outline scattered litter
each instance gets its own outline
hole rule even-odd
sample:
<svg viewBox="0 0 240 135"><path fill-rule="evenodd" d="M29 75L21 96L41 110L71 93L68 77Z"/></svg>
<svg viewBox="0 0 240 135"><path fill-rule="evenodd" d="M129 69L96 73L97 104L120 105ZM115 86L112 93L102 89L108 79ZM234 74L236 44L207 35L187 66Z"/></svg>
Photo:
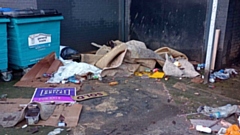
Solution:
<svg viewBox="0 0 240 135"><path fill-rule="evenodd" d="M200 113L186 113L188 114L184 114L176 115L179 117L184 116L195 115Z"/></svg>
<svg viewBox="0 0 240 135"><path fill-rule="evenodd" d="M229 79L231 75L237 75L238 74L235 69L223 69L225 70L221 69L221 70L215 72L211 74L210 73L209 82L214 83L216 79L217 78L223 80Z"/></svg>
<svg viewBox="0 0 240 135"><path fill-rule="evenodd" d="M41 120L35 125L48 126L58 127L58 125L59 121L60 123L60 119L63 120L64 118L65 127L76 127L78 123L80 114L82 109L82 105L77 103L70 105L71 106L65 104L61 104L56 107L53 112L54 113L51 113L49 118L46 120ZM64 117L58 117L62 115Z"/></svg>
<svg viewBox="0 0 240 135"><path fill-rule="evenodd" d="M150 73L151 71L151 69L147 68L145 71L145 72Z"/></svg>
<svg viewBox="0 0 240 135"><path fill-rule="evenodd" d="M58 125L58 127L63 127L67 126L67 123L63 122L65 121L65 117L62 115L60 115Z"/></svg>
<svg viewBox="0 0 240 135"><path fill-rule="evenodd" d="M164 73L162 72L157 71L155 72L150 75L149 74L149 78L160 79L158 78L163 78L164 77Z"/></svg>
<svg viewBox="0 0 240 135"><path fill-rule="evenodd" d="M205 64L203 62L202 64L198 64L197 66L197 70L201 70L201 69L205 68Z"/></svg>
<svg viewBox="0 0 240 135"><path fill-rule="evenodd" d="M143 78L150 78L159 79L164 77L164 72L154 71L150 72L152 71L146 72L147 71L143 72L137 72L133 73L136 75L134 76L139 76Z"/></svg>
<svg viewBox="0 0 240 135"><path fill-rule="evenodd" d="M0 97L0 101L6 101L7 99L7 94L2 94Z"/></svg>
<svg viewBox="0 0 240 135"><path fill-rule="evenodd" d="M225 135L227 130L226 128L222 128L218 131L217 135Z"/></svg>
<svg viewBox="0 0 240 135"><path fill-rule="evenodd" d="M66 129L67 132L70 132L71 130L71 128Z"/></svg>
<svg viewBox="0 0 240 135"><path fill-rule="evenodd" d="M211 128L202 126L203 125L197 125L196 128L196 130L204 133L211 133L212 132Z"/></svg>
<svg viewBox="0 0 240 135"><path fill-rule="evenodd" d="M224 70L221 70L217 72L212 73L214 74L212 75L216 78L224 80L230 78L230 74L226 73L224 73Z"/></svg>
<svg viewBox="0 0 240 135"><path fill-rule="evenodd" d="M225 127L223 128L227 128L224 126L227 124L223 125L222 123L229 123L224 120L213 120L197 119L190 119L190 121L194 128L195 127L198 125L202 125L201 126L210 128L212 132L218 132L221 128Z"/></svg>
<svg viewBox="0 0 240 135"><path fill-rule="evenodd" d="M233 125L228 128L227 129L225 135L240 135L240 128L236 125L235 124Z"/></svg>
<svg viewBox="0 0 240 135"><path fill-rule="evenodd" d="M60 128L57 128L47 134L48 135L56 135L61 133L64 129Z"/></svg>
<svg viewBox="0 0 240 135"><path fill-rule="evenodd" d="M76 101L81 101L89 99L101 97L109 95L105 92L103 91L101 92L94 92L86 94L74 96L72 96L72 99Z"/></svg>
<svg viewBox="0 0 240 135"><path fill-rule="evenodd" d="M7 101L1 101L2 104L0 104L0 117L1 115L0 120L0 125L4 127L12 127L14 126L21 121L24 120L25 114L25 110L21 108L19 108L19 105L22 104L28 104L30 101L30 99L23 99L19 98L17 99L7 99ZM4 102L10 102L15 104L4 104Z"/></svg>
<svg viewBox="0 0 240 135"><path fill-rule="evenodd" d="M181 62L181 66L179 67L175 66L174 64L169 57L168 54L165 54L165 56L166 60L164 65L163 68L164 73L168 76L183 77L187 77L192 78L197 76L200 75L196 70L195 72L194 66L187 60L183 58L181 58L177 59L180 64Z"/></svg>
<svg viewBox="0 0 240 135"><path fill-rule="evenodd" d="M156 68L151 71L155 72L160 71L158 70L160 69Z"/></svg>
<svg viewBox="0 0 240 135"><path fill-rule="evenodd" d="M67 79L70 77L75 76L73 75L78 75L83 76L88 74L89 73L93 73L94 75L98 75L103 71L98 68L92 65L85 63L84 63L71 62L63 66L60 66L58 70L54 75L54 76L50 78L47 82L48 83L60 83L62 80Z"/></svg>
<svg viewBox="0 0 240 135"><path fill-rule="evenodd" d="M122 117L124 115L121 113L117 113L115 117Z"/></svg>
<svg viewBox="0 0 240 135"><path fill-rule="evenodd" d="M37 124L39 120L40 110L38 107L36 107L29 105L28 107L27 105L26 111L25 118L27 122L28 125L32 125Z"/></svg>
<svg viewBox="0 0 240 135"><path fill-rule="evenodd" d="M175 61L174 64L175 66L180 67L181 67L181 63L177 61Z"/></svg>
<svg viewBox="0 0 240 135"><path fill-rule="evenodd" d="M208 85L209 88L215 88L215 85Z"/></svg>
<svg viewBox="0 0 240 135"><path fill-rule="evenodd" d="M191 82L195 83L200 84L204 82L203 78L199 77L194 77L196 78L191 79Z"/></svg>
<svg viewBox="0 0 240 135"><path fill-rule="evenodd" d="M230 69L232 68L228 69L225 69L224 72L230 74L230 75L234 74L238 74L235 69Z"/></svg>
<svg viewBox="0 0 240 135"><path fill-rule="evenodd" d="M170 56L168 57L171 62L173 63L176 59L180 58L184 58L184 59L188 60L187 56L184 54L176 50L172 49L168 47L164 47L160 48L156 50L155 49L155 53L156 53L162 57L165 58L165 54L167 54ZM158 63L162 66L164 65L166 61L164 61L162 62ZM181 61L180 63L182 64Z"/></svg>
<svg viewBox="0 0 240 135"><path fill-rule="evenodd" d="M77 84L80 84L82 82L75 77L76 76L72 76L67 79L68 81L69 82Z"/></svg>
<svg viewBox="0 0 240 135"><path fill-rule="evenodd" d="M56 54L54 53L52 53L47 56L34 65L29 72L28 72L22 77L20 81L19 81L13 86L22 87L31 87L35 88L40 87L75 87L79 88L81 86L71 83L70 83L66 85L60 83L60 82L57 84L49 84L45 82L50 78L44 78L42 75L45 73L51 74L56 73L56 72L60 66L62 66L64 63L57 59L56 58ZM64 62L67 64L66 59ZM67 62L70 63L72 62Z"/></svg>
<svg viewBox="0 0 240 135"><path fill-rule="evenodd" d="M118 82L116 81L114 82L110 82L109 85L111 86L118 85Z"/></svg>
<svg viewBox="0 0 240 135"><path fill-rule="evenodd" d="M22 126L22 129L26 128L28 125L26 124Z"/></svg>
<svg viewBox="0 0 240 135"><path fill-rule="evenodd" d="M222 126L227 128L231 126L232 124L222 119L220 122L220 123Z"/></svg>
<svg viewBox="0 0 240 135"><path fill-rule="evenodd" d="M215 76L211 74L209 80L209 82L214 83L215 81L216 76L215 78Z"/></svg>
<svg viewBox="0 0 240 135"><path fill-rule="evenodd" d="M60 46L60 58L65 59L63 60L73 59L73 55L75 55L79 53L78 51L68 46Z"/></svg>
<svg viewBox="0 0 240 135"><path fill-rule="evenodd" d="M214 108L209 106L200 106L197 110L198 113L201 113L212 118L225 118L232 114L236 113L240 113L240 109L239 106L235 105L227 104L227 105L219 107Z"/></svg>
<svg viewBox="0 0 240 135"><path fill-rule="evenodd" d="M44 73L42 76L45 78L49 78L53 76L55 74L49 73Z"/></svg>
<svg viewBox="0 0 240 135"><path fill-rule="evenodd" d="M201 94L196 92L194 94L198 96Z"/></svg>
<svg viewBox="0 0 240 135"><path fill-rule="evenodd" d="M65 127L66 125L67 124L63 122L59 122L58 125L58 127Z"/></svg>

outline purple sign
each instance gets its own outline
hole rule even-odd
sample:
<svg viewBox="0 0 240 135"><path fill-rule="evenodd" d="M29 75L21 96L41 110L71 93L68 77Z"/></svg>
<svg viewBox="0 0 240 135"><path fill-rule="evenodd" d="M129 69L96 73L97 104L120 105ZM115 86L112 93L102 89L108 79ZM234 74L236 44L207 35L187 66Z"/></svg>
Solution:
<svg viewBox="0 0 240 135"><path fill-rule="evenodd" d="M36 88L33 96L31 102L37 102L41 103L46 102L65 103L71 103L76 102L70 97L72 96L76 96L76 88Z"/></svg>

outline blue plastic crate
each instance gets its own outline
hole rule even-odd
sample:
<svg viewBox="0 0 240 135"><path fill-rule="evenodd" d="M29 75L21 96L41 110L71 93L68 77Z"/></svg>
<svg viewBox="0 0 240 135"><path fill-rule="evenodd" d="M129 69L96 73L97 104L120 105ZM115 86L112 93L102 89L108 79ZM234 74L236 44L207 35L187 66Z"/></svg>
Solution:
<svg viewBox="0 0 240 135"><path fill-rule="evenodd" d="M0 41L1 45L0 54L0 72L4 72L7 71L8 65L8 57L7 42L7 22L9 22L9 19L5 18L1 18L0 16Z"/></svg>
<svg viewBox="0 0 240 135"><path fill-rule="evenodd" d="M17 18L19 17L14 17L10 18L10 22L8 25L8 52L9 64L10 68L15 69L23 69L38 62L40 60L52 52L56 53L57 57L59 56L60 40L60 23L62 19L63 21L63 16L41 16L37 17L23 17Z"/></svg>

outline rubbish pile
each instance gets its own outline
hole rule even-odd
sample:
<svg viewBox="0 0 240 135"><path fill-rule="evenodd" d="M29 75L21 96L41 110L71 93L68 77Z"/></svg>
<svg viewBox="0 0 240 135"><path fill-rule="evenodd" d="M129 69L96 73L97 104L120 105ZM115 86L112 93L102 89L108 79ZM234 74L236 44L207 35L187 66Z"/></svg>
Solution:
<svg viewBox="0 0 240 135"><path fill-rule="evenodd" d="M73 127L77 126L82 107L78 102L89 99L103 97L109 94L103 91L90 93L86 94L76 95L76 90L80 88L84 81L89 80L96 80L103 81L104 77L110 76L119 77L128 77L132 75L138 76L142 78L147 78L160 79L165 77L165 80L168 80L169 76L177 77L181 79L184 77L189 78L193 78L201 76L199 81L195 79L196 82L201 82L202 77L202 73L197 72L195 68L200 72L205 66L204 64L199 64L195 67L188 60L187 55L167 47L163 47L153 51L147 48L143 42L132 40L127 42L123 42L116 40L118 41L111 41L111 46L101 45L94 43L91 44L99 48L96 53L82 54L69 47L64 47L60 53L60 58L56 60L56 54L52 53L45 57L32 67L30 71L25 74L14 86L23 87L32 87L36 88L31 100L20 102L13 100L4 98L4 103L0 104L1 108L7 109L3 111L0 110L0 124L4 127L12 127L25 119L27 124L21 128L25 128L29 125L44 125L58 127ZM218 135L224 134L228 135L229 132L234 132L239 129L238 125L233 125L223 120L225 118L233 114L240 115L240 109L238 105L228 105L216 108L205 106L199 107L196 114L202 114L210 118L206 120L191 119L191 122L197 131L208 133L218 132ZM209 81L214 83L216 79L227 79L232 75L238 73L233 69L226 69L211 73ZM48 134L50 135L60 133L62 129L58 128ZM119 85L117 81L114 81L107 83L111 86ZM159 65L163 69L157 68ZM185 87L181 89L185 92ZM14 102L14 104L9 106L8 105ZM16 108L12 110L9 108ZM21 108L19 112L18 108Z"/></svg>
<svg viewBox="0 0 240 135"><path fill-rule="evenodd" d="M25 119L26 123L28 123L21 128L25 128L29 125L43 125L59 127L76 127L82 109L82 105L77 102L93 98L103 97L109 94L103 91L90 93L86 94L76 95L76 90L81 88L81 86L85 80L97 80L102 81L104 77L109 76L120 77L135 75L144 78L149 78L160 79L164 77L167 81L168 76L185 77L194 77L200 75L194 69L190 62L188 62L188 58L183 54L170 48L164 47L154 51L147 49L146 45L142 42L134 40L127 42L113 41L111 46L92 44L99 48L95 54L81 54L69 47L61 47L60 58L56 60L56 54L52 53L47 56L34 65L14 86L23 87L32 87L36 88L31 100L17 107L21 106L21 110L16 116L15 122L10 125L9 124L10 119L6 125L2 122L10 115L8 113L3 112L1 124L5 127L10 127L14 126L21 121ZM107 83L111 86L119 85L117 81L114 81ZM50 134L63 131L59 128L49 133ZM163 72L160 68L156 68L157 64L163 67ZM10 113L11 117L17 110ZM65 111L70 112L72 113L66 113Z"/></svg>
<svg viewBox="0 0 240 135"><path fill-rule="evenodd" d="M234 70L236 69L222 69L218 71L216 71L210 74L209 82L214 83L216 79L224 80L229 79L231 75L237 75L238 73Z"/></svg>
<svg viewBox="0 0 240 135"><path fill-rule="evenodd" d="M94 92L80 95L76 95L76 88L57 88L49 87L47 88L36 88L32 96L31 100L27 99L10 99L6 98L0 101L0 125L4 127L12 127L22 125L24 125L20 127L23 129L29 127L27 131L33 134L39 131L39 126L46 126L59 127L54 130L48 133L51 135L60 134L66 128L72 128L77 126L81 112L83 106L79 102L90 99L95 98L103 97L109 94L103 91L98 92Z"/></svg>
<svg viewBox="0 0 240 135"><path fill-rule="evenodd" d="M163 47L158 49L154 51L148 49L144 43L140 41L133 40L126 42L117 41L111 41L111 46L102 45L102 46L95 43L91 43L95 46L99 48L95 54L81 54L69 47L61 46L60 56L59 60L55 58L55 54L53 53L50 54L33 66L30 71L23 76L20 81L15 84L15 86L24 87L79 87L82 81L86 80L97 79L101 81L103 77L109 76L120 77L128 77L132 75L136 75L145 78L152 78L159 79L164 77L168 78L169 76L180 77L180 78L185 77L192 78L200 75L195 69L193 65L189 62L187 56L182 53L167 47ZM162 66L162 70L155 67Z"/></svg>
<svg viewBox="0 0 240 135"><path fill-rule="evenodd" d="M182 53L167 47L163 47L158 49L154 51L148 49L144 43L140 41L132 40L127 42L123 42L116 40L118 41L111 41L112 45L111 47L104 45L102 46L95 43L91 43L95 46L99 48L95 54L80 54L78 58L81 58L81 62L85 62L93 65L101 69L102 68L101 77L110 76L129 76L134 74L138 76L142 76L150 78L163 78L164 75L168 76L183 77L190 77L190 78L200 75L195 70L192 64L188 60L187 56ZM163 67L163 72L156 68L157 64L158 65Z"/></svg>
<svg viewBox="0 0 240 135"><path fill-rule="evenodd" d="M228 105L218 107L202 106L201 106L197 109L197 113L191 113L194 114L202 114L205 116L207 116L207 119L190 119L190 121L192 124L194 129L200 132L207 133L215 133L218 135L236 135L240 134L239 130L240 122L240 106L236 105L226 104ZM228 122L225 120L224 119L232 116L233 114L235 116L236 124L232 124Z"/></svg>
<svg viewBox="0 0 240 135"><path fill-rule="evenodd" d="M26 121L26 125L43 125L59 127L61 123L66 123L61 126L66 127L73 127L77 126L79 117L82 107L82 105L76 102L72 97L76 96L76 88L36 88L31 100L27 99L6 99L6 101L1 101L0 105L2 109L0 111L1 116L0 119L0 124L4 127L12 127L17 125L17 124L25 119ZM72 114L66 114L69 110ZM27 126L23 126L24 129Z"/></svg>

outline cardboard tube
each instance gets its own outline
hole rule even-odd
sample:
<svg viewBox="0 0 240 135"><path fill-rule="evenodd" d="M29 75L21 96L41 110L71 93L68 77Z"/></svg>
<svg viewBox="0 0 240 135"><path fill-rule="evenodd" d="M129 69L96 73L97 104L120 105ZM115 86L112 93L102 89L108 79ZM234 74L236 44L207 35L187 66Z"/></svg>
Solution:
<svg viewBox="0 0 240 135"><path fill-rule="evenodd" d="M215 33L214 46L212 55L211 66L211 70L214 70L215 66L216 57L218 45L220 34L220 29L216 29Z"/></svg>

